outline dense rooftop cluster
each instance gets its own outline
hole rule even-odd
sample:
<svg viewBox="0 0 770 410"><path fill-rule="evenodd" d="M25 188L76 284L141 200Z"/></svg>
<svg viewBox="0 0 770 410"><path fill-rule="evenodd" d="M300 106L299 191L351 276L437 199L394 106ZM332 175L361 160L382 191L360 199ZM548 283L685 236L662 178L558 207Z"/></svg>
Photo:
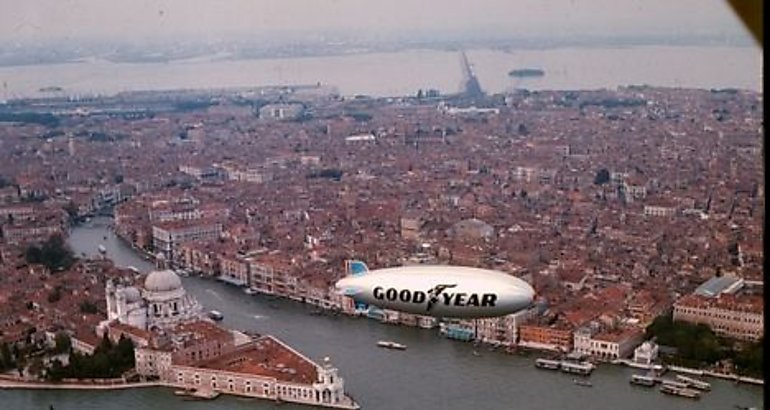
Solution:
<svg viewBox="0 0 770 410"><path fill-rule="evenodd" d="M0 123L0 226L3 233L0 309L18 309L30 301L43 304L45 290L71 275L80 279L66 282L73 294L87 292L79 268L49 276L36 294L24 294L39 277L21 258L25 240L65 231L62 220L92 214L102 206L117 204L115 231L136 246L156 253L160 247L174 263L207 274L249 283L255 265L283 274L282 285L327 297L331 283L342 275L345 259L362 259L374 268L429 261L492 268L527 278L550 309L551 319L575 328L590 320L639 316L644 323L713 276L728 274L761 281L763 256L764 178L761 155L763 131L761 94L745 91L628 87L615 90L518 92L489 98L486 110L446 109L460 102L449 99L344 99L313 96L272 109L223 98L206 109L135 116L110 113L64 116L55 128L32 124Z"/></svg>

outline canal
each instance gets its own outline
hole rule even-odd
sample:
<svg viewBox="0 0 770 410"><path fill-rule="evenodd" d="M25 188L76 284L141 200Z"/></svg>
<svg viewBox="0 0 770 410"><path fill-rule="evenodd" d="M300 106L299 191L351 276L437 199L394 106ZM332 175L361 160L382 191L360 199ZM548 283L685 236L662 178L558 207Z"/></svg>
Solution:
<svg viewBox="0 0 770 410"><path fill-rule="evenodd" d="M346 389L366 410L389 409L517 409L540 410L567 408L608 409L731 409L736 405L760 407L764 401L761 387L710 379L713 389L698 400L666 396L654 389L632 386L627 382L634 370L614 365L600 365L590 377L593 387L574 385L572 376L533 368L534 358L507 354L480 347L475 355L472 344L451 341L440 337L437 331L387 325L361 318L311 314L311 309L295 302L248 295L233 286L198 278L183 278L184 286L208 309L216 309L224 314L223 326L273 334L317 361L328 355L346 381ZM115 409L130 408L153 409L270 409L276 407L274 403L221 396L212 402L194 402L181 400L168 389L149 388L115 392L63 391L38 392L24 391L0 391L0 407L12 409L42 409L53 403L56 409ZM70 242L78 253L96 254L98 244L104 244L108 255L124 266L134 266L144 271L153 267L108 231L108 220L97 219L90 224L73 229ZM378 348L374 344L383 338L408 345L406 351L395 351ZM280 409L304 408L281 404Z"/></svg>

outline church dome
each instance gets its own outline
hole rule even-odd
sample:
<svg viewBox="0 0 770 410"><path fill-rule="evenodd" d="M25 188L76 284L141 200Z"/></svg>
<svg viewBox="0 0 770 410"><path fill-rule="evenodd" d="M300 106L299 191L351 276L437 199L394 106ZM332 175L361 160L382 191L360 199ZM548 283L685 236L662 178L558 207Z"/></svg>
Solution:
<svg viewBox="0 0 770 410"><path fill-rule="evenodd" d="M138 289L134 287L128 287L121 290L121 291L127 303L135 303L141 301L141 295Z"/></svg>
<svg viewBox="0 0 770 410"><path fill-rule="evenodd" d="M182 288L181 280L178 275L171 270L163 270L159 271L153 271L145 278L144 286L147 291L154 292L163 292L176 290Z"/></svg>

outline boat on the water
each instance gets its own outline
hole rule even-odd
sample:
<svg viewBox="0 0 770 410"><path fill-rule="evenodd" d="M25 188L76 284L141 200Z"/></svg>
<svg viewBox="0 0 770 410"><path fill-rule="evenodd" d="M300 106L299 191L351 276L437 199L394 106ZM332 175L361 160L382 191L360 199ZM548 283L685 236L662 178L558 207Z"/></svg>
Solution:
<svg viewBox="0 0 770 410"><path fill-rule="evenodd" d="M573 379L573 383L580 386L588 387L592 387L592 383L590 381L586 380L577 379Z"/></svg>
<svg viewBox="0 0 770 410"><path fill-rule="evenodd" d="M711 389L710 383L683 375L676 375L676 380L696 389L707 391Z"/></svg>
<svg viewBox="0 0 770 410"><path fill-rule="evenodd" d="M562 372L583 375L589 375L593 370L595 366L592 363L584 361L580 362L564 360L560 364L560 368Z"/></svg>
<svg viewBox="0 0 770 410"><path fill-rule="evenodd" d="M557 370L559 369L561 365L560 361L556 360L552 360L543 358L538 358L535 362L535 366L539 368L551 370Z"/></svg>
<svg viewBox="0 0 770 410"><path fill-rule="evenodd" d="M654 377L636 374L631 376L630 383L633 384L650 387L656 385L657 381Z"/></svg>
<svg viewBox="0 0 770 410"><path fill-rule="evenodd" d="M396 342L390 341L384 341L382 340L377 342L377 346L390 349L403 350L404 350L408 347L407 346Z"/></svg>
<svg viewBox="0 0 770 410"><path fill-rule="evenodd" d="M699 399L701 394L699 391L693 389L687 388L681 388L674 385L670 383L668 384L664 383L661 387L660 390L662 393L672 395L689 398L695 399Z"/></svg>

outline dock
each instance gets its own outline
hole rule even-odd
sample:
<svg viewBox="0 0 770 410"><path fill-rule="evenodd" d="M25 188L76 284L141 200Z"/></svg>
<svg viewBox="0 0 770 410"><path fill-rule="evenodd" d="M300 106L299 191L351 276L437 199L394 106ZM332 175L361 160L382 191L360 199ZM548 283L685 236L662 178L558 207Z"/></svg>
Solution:
<svg viewBox="0 0 770 410"><path fill-rule="evenodd" d="M593 371L595 366L589 362L581 362L561 361L561 370L566 373L584 375L589 375Z"/></svg>
<svg viewBox="0 0 770 410"><path fill-rule="evenodd" d="M557 370L561 367L561 362L557 360L552 360L540 358L538 358L535 362L535 366L538 368L550 370Z"/></svg>
<svg viewBox="0 0 770 410"><path fill-rule="evenodd" d="M184 397L188 399L195 400L211 400L217 398L220 394L219 392L211 390L178 390L174 391L175 395Z"/></svg>
<svg viewBox="0 0 770 410"><path fill-rule="evenodd" d="M535 367L548 370L560 370L566 373L581 375L589 375L594 370L595 366L589 362L581 362L565 360L558 360L539 358L535 362Z"/></svg>
<svg viewBox="0 0 770 410"><path fill-rule="evenodd" d="M711 389L710 383L700 380L685 376L681 375L676 375L676 380L686 384L691 387L701 390L707 391Z"/></svg>

